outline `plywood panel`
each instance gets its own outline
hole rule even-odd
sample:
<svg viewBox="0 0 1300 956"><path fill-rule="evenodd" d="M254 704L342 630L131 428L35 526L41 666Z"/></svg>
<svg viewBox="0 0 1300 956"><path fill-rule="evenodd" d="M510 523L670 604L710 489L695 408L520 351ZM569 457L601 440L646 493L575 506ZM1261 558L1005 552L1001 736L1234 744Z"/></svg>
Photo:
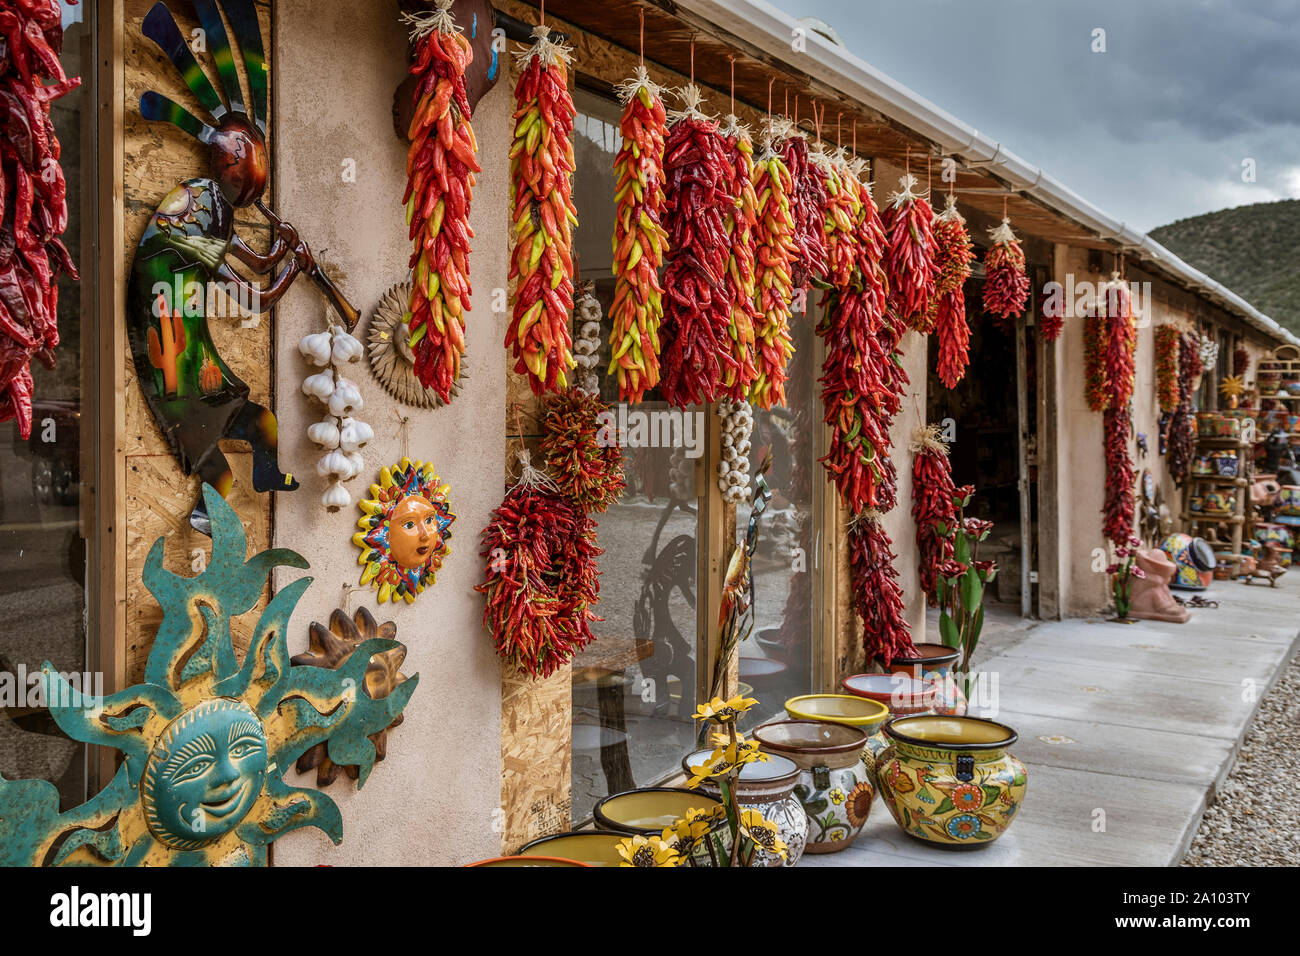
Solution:
<svg viewBox="0 0 1300 956"><path fill-rule="evenodd" d="M571 725L571 666L565 666L546 679L538 680L503 672L502 683L502 806L504 810L502 853L510 853L531 840L568 829L570 821Z"/></svg>
<svg viewBox="0 0 1300 956"><path fill-rule="evenodd" d="M118 454L124 470L116 524L125 531L125 659L127 683L138 681L162 612L140 580L145 557L159 535L165 535L166 566L174 572L189 574L195 548L210 554L210 540L189 528L188 516L199 495L199 479L185 476L170 452L140 392L129 352L123 343L117 357L123 369L124 396ZM141 25L154 0L123 0L123 72L122 247L124 268L129 270L136 245L157 203L180 182L208 174L206 148L169 124L147 122L139 115L139 97L147 90L156 90L200 116L204 112L171 63L142 32ZM271 405L273 368L270 323L265 317L256 327L244 329L236 318L214 318L209 325L218 351L250 387L252 400ZM230 501L245 523L250 552L270 545L271 496L252 492L251 455L242 443L222 444L236 477ZM247 209L236 216L236 230L255 248L266 249L271 230ZM239 652L245 646L265 597L258 607L231 626ZM270 4L257 4L265 48L271 56ZM171 7L183 34L189 37L197 26L183 4ZM196 54L216 89L220 90L208 52ZM264 195L272 197L273 183Z"/></svg>

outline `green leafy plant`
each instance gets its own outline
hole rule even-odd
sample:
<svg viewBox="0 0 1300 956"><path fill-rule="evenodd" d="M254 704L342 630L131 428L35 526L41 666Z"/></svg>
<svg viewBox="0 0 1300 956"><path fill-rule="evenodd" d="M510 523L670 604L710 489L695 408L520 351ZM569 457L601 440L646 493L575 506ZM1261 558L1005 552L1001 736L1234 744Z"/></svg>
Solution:
<svg viewBox="0 0 1300 956"><path fill-rule="evenodd" d="M986 539L993 527L992 522L965 516L964 512L974 493L974 487L967 485L957 489L953 497L955 520L951 525L940 523L936 527L939 534L952 542L953 556L938 568L937 594L940 610L940 633L943 644L961 650L960 670L963 675L966 694L970 692L969 663L978 643L984 620L983 600L985 588L996 576L997 568L993 560L980 560L978 556L979 544Z"/></svg>

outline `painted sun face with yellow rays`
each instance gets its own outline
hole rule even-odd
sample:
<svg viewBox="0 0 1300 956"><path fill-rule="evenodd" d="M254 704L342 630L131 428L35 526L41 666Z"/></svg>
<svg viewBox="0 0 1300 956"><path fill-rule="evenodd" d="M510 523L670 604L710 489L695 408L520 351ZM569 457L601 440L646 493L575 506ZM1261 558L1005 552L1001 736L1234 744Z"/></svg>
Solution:
<svg viewBox="0 0 1300 956"><path fill-rule="evenodd" d="M112 783L87 803L60 814L57 789L43 780L0 781L0 865L258 865L266 863L267 846L283 834L304 826L318 826L338 844L343 836L340 810L324 792L288 786L281 777L301 755L323 743L334 763L359 765L358 786L363 785L377 757L371 737L400 716L419 679L414 675L377 700L366 691L366 671L372 657L402 646L393 640L369 638L338 668L294 666L288 656L286 630L292 611L311 580L305 576L281 588L266 605L241 664L231 642L230 619L253 608L274 565L307 568L307 562L291 550L270 550L244 561L246 541L240 519L213 488L204 485L204 498L212 521L213 553L205 573L186 579L162 569L162 538L151 549L142 577L165 612L145 666L145 682L106 698L82 698L46 662L42 673L48 708L60 727L75 740L117 748L125 757Z"/></svg>
<svg viewBox="0 0 1300 956"><path fill-rule="evenodd" d="M362 585L371 584L378 589L377 600L381 603L402 598L409 603L431 583L449 552L450 526L456 517L450 510L448 499L449 486L441 483L431 464L403 458L398 464L381 470L380 483L370 485L371 498L359 501L362 516L358 521L360 531L354 534L353 541L360 549L358 561L364 568L360 581Z"/></svg>

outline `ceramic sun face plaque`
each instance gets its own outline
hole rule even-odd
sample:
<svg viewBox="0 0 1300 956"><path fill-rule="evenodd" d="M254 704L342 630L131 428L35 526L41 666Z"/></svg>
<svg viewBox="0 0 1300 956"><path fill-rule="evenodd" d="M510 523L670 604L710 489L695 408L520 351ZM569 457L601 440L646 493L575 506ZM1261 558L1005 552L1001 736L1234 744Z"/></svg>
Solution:
<svg viewBox="0 0 1300 956"><path fill-rule="evenodd" d="M449 551L450 526L455 519L448 502L449 486L441 483L431 464L404 458L396 465L382 469L379 483L370 485L370 498L358 502L362 513L353 541L360 549L358 563L364 567L359 583L376 587L380 604L400 597L410 603L431 583Z"/></svg>

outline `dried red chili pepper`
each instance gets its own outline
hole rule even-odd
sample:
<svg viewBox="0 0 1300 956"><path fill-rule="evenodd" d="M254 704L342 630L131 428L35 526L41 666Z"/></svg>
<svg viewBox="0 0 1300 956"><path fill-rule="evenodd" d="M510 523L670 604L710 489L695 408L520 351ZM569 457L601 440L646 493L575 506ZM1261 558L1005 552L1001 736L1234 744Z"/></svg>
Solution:
<svg viewBox="0 0 1300 956"><path fill-rule="evenodd" d="M599 398L575 388L546 398L543 424L546 433L541 442L541 450L546 455L548 468L560 491L570 498L584 513L603 512L620 498L625 487L622 450L611 428L601 418L607 410Z"/></svg>
<svg viewBox="0 0 1300 956"><path fill-rule="evenodd" d="M659 330L664 311L658 271L662 263L667 234L661 225L664 205L664 164L667 122L659 88L650 79L643 65L634 76L617 88L625 105L620 123L621 145L614 162L617 208L613 241L615 293L609 313L611 321L609 374L617 373L620 400L637 403L660 381Z"/></svg>
<svg viewBox="0 0 1300 956"><path fill-rule="evenodd" d="M1179 367L1180 333L1175 325L1166 324L1157 327L1154 332L1156 357L1156 389L1159 406L1162 411L1171 413L1177 409L1180 395L1179 380Z"/></svg>
<svg viewBox="0 0 1300 956"><path fill-rule="evenodd" d="M1103 506L1103 530L1107 537L1118 546L1125 546L1132 535L1135 505L1133 491L1134 471L1129 449L1131 426L1129 403L1133 395L1137 333L1128 286L1116 274L1106 288L1100 307L1106 314L1106 331L1104 361L1107 384L1106 407L1104 417L1104 453L1106 465L1105 498Z"/></svg>
<svg viewBox="0 0 1300 956"><path fill-rule="evenodd" d="M983 293L984 310L995 317L995 323L1002 331L1010 333L1015 328L1015 321L1024 311L1030 288L1024 253L1011 228L1008 219L1004 217L1001 223L989 231L992 244L984 257L985 281Z"/></svg>
<svg viewBox="0 0 1300 956"><path fill-rule="evenodd" d="M1170 423L1167 453L1169 472L1180 487L1190 473L1195 448L1196 430L1193 396L1203 369L1200 353L1200 341L1198 335L1188 332L1181 336L1179 344L1179 403Z"/></svg>
<svg viewBox="0 0 1300 956"><path fill-rule="evenodd" d="M941 442L938 426L917 429L911 448L914 454L912 476L912 513L916 526L921 588L931 606L937 605L937 570L955 554L951 530L959 515L953 501L956 490L952 477L947 445Z"/></svg>
<svg viewBox="0 0 1300 956"><path fill-rule="evenodd" d="M566 388L568 371L575 367L569 318L573 307L572 227L578 222L571 196L574 163L572 133L576 111L567 86L568 47L551 40L547 28L538 25L532 32L537 41L523 55L523 69L515 89L514 138L510 153L514 204L512 214L515 238L508 279L516 282L512 318L504 341L516 359L515 372L527 375L534 394Z"/></svg>
<svg viewBox="0 0 1300 956"><path fill-rule="evenodd" d="M546 678L592 641L589 622L598 619L593 612L599 589L596 559L602 552L595 544L594 521L525 464L525 478L508 492L481 535L481 556L486 560L484 581L475 588L486 596L483 623L493 636L497 651L514 671Z"/></svg>
<svg viewBox="0 0 1300 956"><path fill-rule="evenodd" d="M878 513L869 511L859 515L849 524L848 544L854 608L863 623L863 641L868 661L879 658L887 667L894 658L917 654L905 616L905 606L894 563L896 558L892 551L892 542L880 523Z"/></svg>
<svg viewBox="0 0 1300 956"><path fill-rule="evenodd" d="M1250 356L1248 351L1243 347L1237 347L1233 353L1233 375L1239 377L1244 377L1249 370L1250 362Z"/></svg>
<svg viewBox="0 0 1300 956"><path fill-rule="evenodd" d="M935 240L937 273L934 292L929 302L931 314L926 327L936 335L938 342L937 373L945 387L953 389L963 376L968 362L969 329L966 320L963 286L971 274L971 263L974 258L973 244L965 227L965 221L956 208L955 197L950 194L943 212L935 219L933 231Z"/></svg>
<svg viewBox="0 0 1300 956"><path fill-rule="evenodd" d="M1084 355L1085 377L1085 398L1091 410L1100 412L1106 408L1108 400L1108 383L1105 362L1106 330L1106 315L1102 308L1096 306L1089 308L1084 318Z"/></svg>
<svg viewBox="0 0 1300 956"><path fill-rule="evenodd" d="M758 199L754 187L753 141L734 115L729 115L721 132L725 143L724 152L730 173L729 181L732 204L724 219L724 228L728 237L728 256L724 281L726 298L729 305L729 321L726 340L733 363L724 371L721 384L722 394L736 401L745 401L758 374L756 363L756 324L762 319L756 301L756 257L755 232L758 222Z"/></svg>
<svg viewBox="0 0 1300 956"><path fill-rule="evenodd" d="M756 162L754 187L757 203L757 219L754 231L755 253L755 297L759 315L756 321L756 372L749 398L754 407L765 410L785 403L784 383L787 377L786 368L794 350L789 329L793 283L791 272L797 251L794 240L794 220L791 206L793 186L788 170L778 154L772 150L769 131L769 142Z"/></svg>
<svg viewBox="0 0 1300 956"><path fill-rule="evenodd" d="M469 254L473 231L468 222L476 172L480 172L464 75L473 57L473 50L448 10L439 9L412 17L415 27L415 60L409 72L418 78L407 162L408 183L403 197L410 238L416 245L409 262L413 279L407 324L414 360L413 369L420 382L447 403L458 385L465 346L465 313L470 310Z"/></svg>
<svg viewBox="0 0 1300 956"><path fill-rule="evenodd" d="M812 278L826 275L827 267L824 228L825 209L828 199L825 183L811 163L808 143L803 133L791 127L788 137L778 146L777 151L790 174L793 189L791 202L794 224L793 238L796 250L791 270L792 283L795 290L808 291Z"/></svg>
<svg viewBox="0 0 1300 956"><path fill-rule="evenodd" d="M79 78L67 79L57 59L62 46L61 14L57 0L24 0L0 10L0 120L6 135L0 142L0 281L0 422L16 418L21 438L30 438L33 383L29 363L34 356L51 368L57 343L58 275L79 276L59 236L67 227L66 183L59 161L61 150L50 115L50 103L80 85Z"/></svg>
<svg viewBox="0 0 1300 956"><path fill-rule="evenodd" d="M733 172L727 161L725 143L715 124L698 111L699 91L692 85L685 90L686 109L670 128L665 157L666 187L665 217L670 237L664 281L667 296L661 333L662 353L661 393L670 404L681 408L714 401L721 396L722 382L737 369L727 341L732 309L724 279L727 272L728 243L724 219L734 204L729 191Z"/></svg>
<svg viewBox="0 0 1300 956"><path fill-rule="evenodd" d="M890 303L896 313L909 327L926 332L928 303L934 293L937 268L934 259L933 210L926 199L914 191L918 184L915 177L909 174L901 178L899 192L892 195L890 204L884 215L884 225L888 235L888 247L885 254L885 265L889 280Z"/></svg>

